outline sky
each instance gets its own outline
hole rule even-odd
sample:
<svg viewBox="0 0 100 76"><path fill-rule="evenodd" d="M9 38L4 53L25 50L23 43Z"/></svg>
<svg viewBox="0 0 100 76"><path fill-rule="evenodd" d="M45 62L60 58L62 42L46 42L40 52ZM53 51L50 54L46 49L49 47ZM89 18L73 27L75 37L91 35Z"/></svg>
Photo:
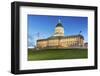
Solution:
<svg viewBox="0 0 100 76"><path fill-rule="evenodd" d="M71 35L75 35L79 34L80 31L83 31L80 33L84 36L85 42L88 42L88 17L71 16L58 16L44 15L28 15L28 20L27 18L28 24L28 47L32 47L36 45L36 40L38 39L42 39L47 38L53 35L54 33L55 28L60 19L61 22L64 28L64 35L67 36Z"/></svg>

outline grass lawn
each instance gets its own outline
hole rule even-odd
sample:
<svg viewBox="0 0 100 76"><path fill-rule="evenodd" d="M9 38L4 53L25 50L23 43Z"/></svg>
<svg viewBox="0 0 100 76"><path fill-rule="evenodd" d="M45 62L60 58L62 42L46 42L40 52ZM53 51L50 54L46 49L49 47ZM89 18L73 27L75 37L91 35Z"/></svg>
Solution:
<svg viewBox="0 0 100 76"><path fill-rule="evenodd" d="M63 59L78 59L87 58L88 56L88 50L86 49L46 49L42 50L44 49L40 50L36 50L28 49L28 59L29 61L40 60L50 60Z"/></svg>

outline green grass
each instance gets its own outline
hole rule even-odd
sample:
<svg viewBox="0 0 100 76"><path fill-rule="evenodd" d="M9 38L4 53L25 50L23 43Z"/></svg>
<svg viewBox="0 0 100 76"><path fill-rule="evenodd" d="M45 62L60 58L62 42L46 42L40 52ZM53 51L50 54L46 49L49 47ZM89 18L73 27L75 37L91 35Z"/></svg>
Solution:
<svg viewBox="0 0 100 76"><path fill-rule="evenodd" d="M28 49L28 59L29 61L38 60L50 60L63 59L76 59L87 58L88 57L88 53L87 49L46 49L42 50L44 49L40 50L36 50Z"/></svg>

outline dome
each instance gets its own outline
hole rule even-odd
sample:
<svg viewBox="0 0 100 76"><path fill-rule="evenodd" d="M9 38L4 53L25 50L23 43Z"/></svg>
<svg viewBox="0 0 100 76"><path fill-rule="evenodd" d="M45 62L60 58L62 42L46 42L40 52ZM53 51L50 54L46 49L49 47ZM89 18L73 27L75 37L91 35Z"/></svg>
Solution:
<svg viewBox="0 0 100 76"><path fill-rule="evenodd" d="M64 26L60 23L59 23L55 26L58 27L62 27Z"/></svg>
<svg viewBox="0 0 100 76"><path fill-rule="evenodd" d="M64 28L59 18L59 21L56 26L54 34L54 36L64 36Z"/></svg>

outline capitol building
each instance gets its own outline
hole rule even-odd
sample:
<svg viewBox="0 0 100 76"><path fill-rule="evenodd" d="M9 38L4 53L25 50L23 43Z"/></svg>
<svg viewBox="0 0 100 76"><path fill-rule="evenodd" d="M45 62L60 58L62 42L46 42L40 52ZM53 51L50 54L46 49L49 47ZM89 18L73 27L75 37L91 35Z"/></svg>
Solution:
<svg viewBox="0 0 100 76"><path fill-rule="evenodd" d="M55 30L53 36L49 37L45 39L38 39L37 42L37 46L36 44L37 48L41 49L42 48L72 48L83 47L84 45L84 37L80 34L73 35L67 36L64 35L64 27L61 22L60 19L55 28Z"/></svg>

